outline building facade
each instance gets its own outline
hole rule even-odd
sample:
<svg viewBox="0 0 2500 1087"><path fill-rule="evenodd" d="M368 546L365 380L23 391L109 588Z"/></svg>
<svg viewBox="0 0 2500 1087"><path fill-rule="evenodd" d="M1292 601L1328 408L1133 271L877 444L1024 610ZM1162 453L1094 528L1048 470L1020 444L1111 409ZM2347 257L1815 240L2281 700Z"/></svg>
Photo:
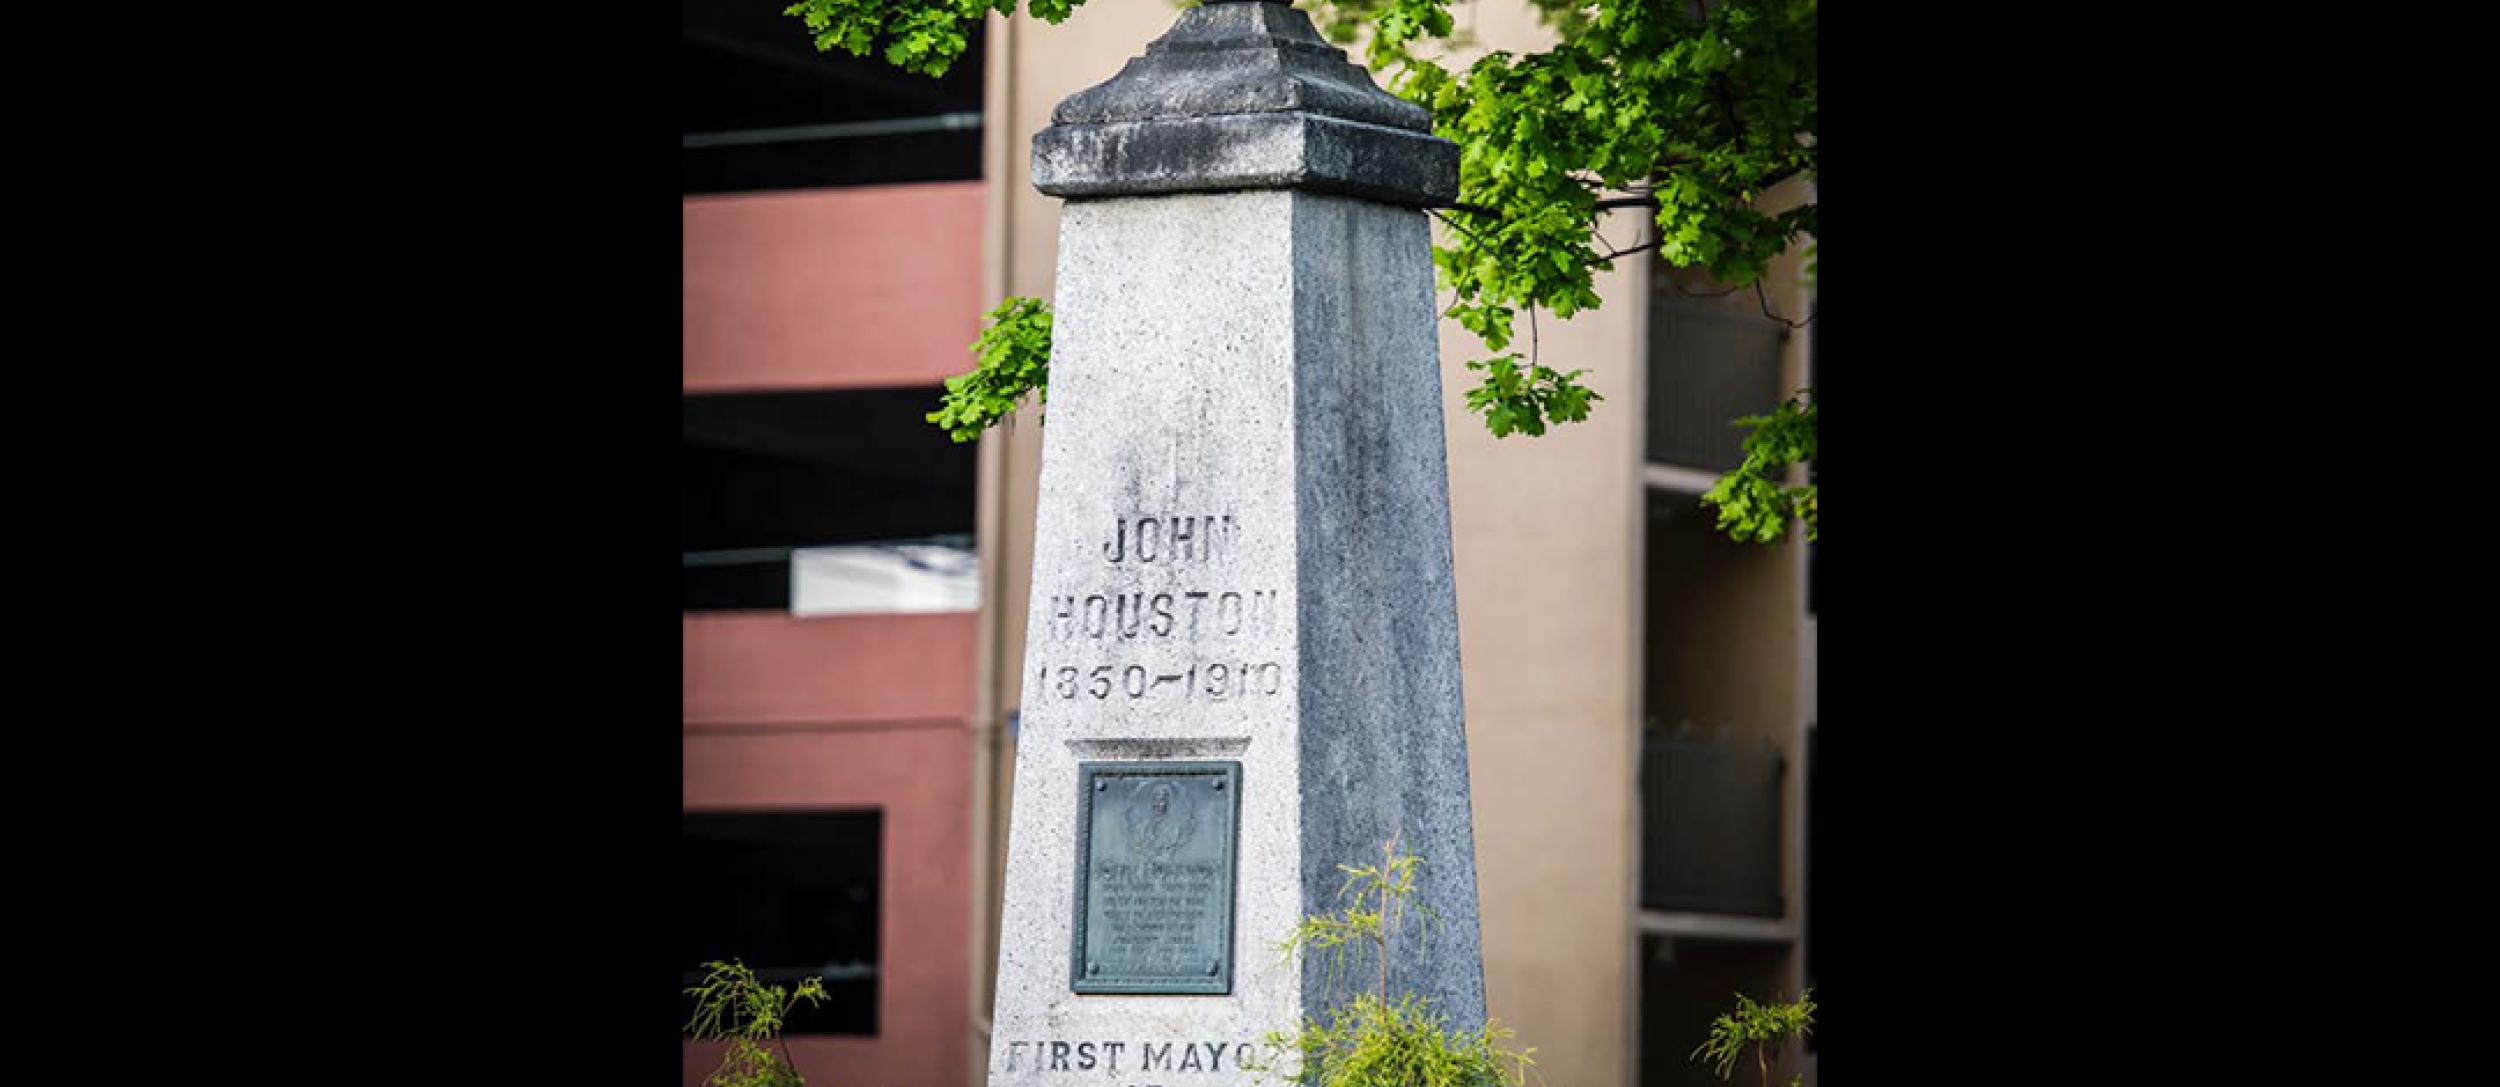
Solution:
<svg viewBox="0 0 2500 1087"><path fill-rule="evenodd" d="M687 924L679 970L733 954L782 981L814 973L840 996L789 1040L803 1073L823 1086L958 1087L980 1082L1010 793L1041 440L1033 411L960 448L923 421L943 377L967 368L982 312L1006 295L1051 296L1060 203L1030 188L1026 151L1060 99L1108 78L1173 20L1167 0L1092 0L1061 25L993 18L957 71L938 83L811 51L795 20L686 11L684 390L687 434L683 737ZM1788 996L1809 983L1807 804L1816 697L1808 546L1735 544L1714 532L1697 494L1735 461L1731 421L1809 383L1813 332L1763 318L1752 292L1731 294L1638 260L1600 277L1604 307L1540 329L1544 363L1582 369L1604 399L1589 419L1536 438L1494 439L1462 405L1480 343L1445 321L1441 347L1488 1007L1536 1051L1547 1083L1628 1087L1713 1082L1688 1056L1734 992ZM1481 48L1534 49L1541 32L1523 4L1487 0L1460 10ZM1793 320L1811 305L1790 261L1763 299ZM689 1043L682 1082L699 1083L718 1051ZM1614 213L1607 234L1635 237L1638 213Z"/></svg>

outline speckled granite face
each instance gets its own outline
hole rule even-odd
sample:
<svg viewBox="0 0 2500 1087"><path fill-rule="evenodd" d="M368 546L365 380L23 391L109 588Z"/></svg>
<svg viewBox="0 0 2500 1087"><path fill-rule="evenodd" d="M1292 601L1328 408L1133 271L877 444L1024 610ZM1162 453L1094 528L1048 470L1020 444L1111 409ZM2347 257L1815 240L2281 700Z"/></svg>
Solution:
<svg viewBox="0 0 2500 1087"><path fill-rule="evenodd" d="M1302 914L1336 906L1340 864L1372 859L1391 836L1426 859L1420 902L1439 913L1429 948L1405 947L1394 982L1440 1000L1458 1023L1480 1022L1483 1002L1428 233L1420 211L1325 194L1277 191L1073 201L1063 209L1055 332L989 1079L992 1085L1246 1084L1242 1049L1329 999L1325 963L1281 964L1275 948ZM1094 995L1072 991L1072 944L1079 876L1080 764L1141 759L1239 764L1229 992L1213 995ZM1200 805L1131 811L1091 823L1121 857L1177 849L1219 809Z"/></svg>

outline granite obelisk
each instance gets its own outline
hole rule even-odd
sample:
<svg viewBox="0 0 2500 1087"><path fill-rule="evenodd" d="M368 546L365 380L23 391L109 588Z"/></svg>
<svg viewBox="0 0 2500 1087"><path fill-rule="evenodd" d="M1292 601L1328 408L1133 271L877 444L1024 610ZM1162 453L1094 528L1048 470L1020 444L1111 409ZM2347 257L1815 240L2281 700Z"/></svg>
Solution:
<svg viewBox="0 0 2500 1087"><path fill-rule="evenodd" d="M1339 864L1377 860L1386 841L1424 858L1417 899L1437 915L1424 947L1410 937L1394 958L1392 987L1432 998L1462 1027L1482 1022L1484 1007L1429 233L1423 210L1455 198L1458 149L1432 135L1427 113L1384 92L1286 3L1216 1L1188 11L1115 78L1063 101L1031 151L1036 186L1063 204L1053 347L988 1084L1225 1085L1248 1082L1241 1058L1333 998L1324 962L1284 965L1275 950L1301 916L1338 905Z"/></svg>

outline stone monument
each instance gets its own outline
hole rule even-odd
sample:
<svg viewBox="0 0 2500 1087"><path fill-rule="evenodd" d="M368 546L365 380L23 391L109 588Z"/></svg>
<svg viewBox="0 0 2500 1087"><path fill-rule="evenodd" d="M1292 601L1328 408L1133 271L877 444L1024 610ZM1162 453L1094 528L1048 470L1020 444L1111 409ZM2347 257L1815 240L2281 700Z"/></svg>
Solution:
<svg viewBox="0 0 2500 1087"><path fill-rule="evenodd" d="M1247 1083L1242 1058L1332 999L1324 961L1286 964L1276 950L1302 916L1339 906L1340 864L1376 861L1389 840L1424 859L1415 900L1438 916L1393 956L1392 988L1429 996L1462 1028L1481 1024L1484 1007L1429 235L1423 210L1455 199L1457 147L1433 136L1426 111L1388 95L1284 2L1216 2L1191 10L1112 80L1063 101L1031 152L1037 188L1063 198L1055 323L988 1084L1165 1087Z"/></svg>

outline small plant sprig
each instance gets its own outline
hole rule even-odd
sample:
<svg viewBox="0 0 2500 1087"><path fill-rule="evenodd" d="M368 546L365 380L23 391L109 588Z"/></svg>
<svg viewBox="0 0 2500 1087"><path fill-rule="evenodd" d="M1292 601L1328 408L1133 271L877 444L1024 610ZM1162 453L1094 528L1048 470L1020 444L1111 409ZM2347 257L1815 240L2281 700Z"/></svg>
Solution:
<svg viewBox="0 0 2500 1087"><path fill-rule="evenodd" d="M1341 911L1304 918L1278 950L1288 963L1295 955L1314 950L1329 951L1330 992L1334 996L1348 949L1369 947L1378 963L1373 994L1386 999L1390 936L1403 929L1421 860L1417 855L1399 853L1394 839L1383 849L1383 861L1377 865L1338 865L1346 879L1339 892L1340 902L1349 902ZM1420 913L1428 923L1433 913L1426 907Z"/></svg>
<svg viewBox="0 0 2500 1087"><path fill-rule="evenodd" d="M1378 865L1339 865L1347 880L1340 890L1341 910L1305 918L1278 948L1286 964L1313 950L1330 952L1329 991L1335 993L1349 949L1372 951L1377 963L1373 986L1291 1030L1270 1032L1264 1039L1269 1054L1294 1053L1296 1070L1285 1075L1271 1057L1254 1057L1244 1065L1265 1080L1275 1075L1306 1087L1522 1087L1533 1064L1533 1048L1515 1052L1506 1047L1514 1033L1490 1021L1479 1031L1452 1030L1447 1016L1433 1008L1430 1001L1413 993L1390 996L1389 978L1390 951L1410 914L1430 918L1430 909L1410 904L1422 857L1400 853L1393 838Z"/></svg>
<svg viewBox="0 0 2500 1087"><path fill-rule="evenodd" d="M1772 1057L1791 1039L1810 1035L1815 1007L1810 988L1791 1003L1759 1004L1749 997L1737 993L1738 1007L1733 1013L1722 1014L1714 1020L1708 1039L1693 1053L1693 1058L1711 1065L1723 1081L1731 1077L1734 1064L1747 1046L1753 1048L1763 1087L1769 1087ZM1802 1076L1792 1078L1791 1087L1801 1083Z"/></svg>
<svg viewBox="0 0 2500 1087"><path fill-rule="evenodd" d="M703 1081L707 1087L803 1087L804 1082L780 1037L790 1011L801 998L819 1003L827 998L820 978L807 977L792 992L780 986L767 986L739 960L706 962L703 982L686 990L698 1003L686 1029L698 1041L728 1041L721 1065ZM778 1043L782 1053L775 1055L766 1043Z"/></svg>

